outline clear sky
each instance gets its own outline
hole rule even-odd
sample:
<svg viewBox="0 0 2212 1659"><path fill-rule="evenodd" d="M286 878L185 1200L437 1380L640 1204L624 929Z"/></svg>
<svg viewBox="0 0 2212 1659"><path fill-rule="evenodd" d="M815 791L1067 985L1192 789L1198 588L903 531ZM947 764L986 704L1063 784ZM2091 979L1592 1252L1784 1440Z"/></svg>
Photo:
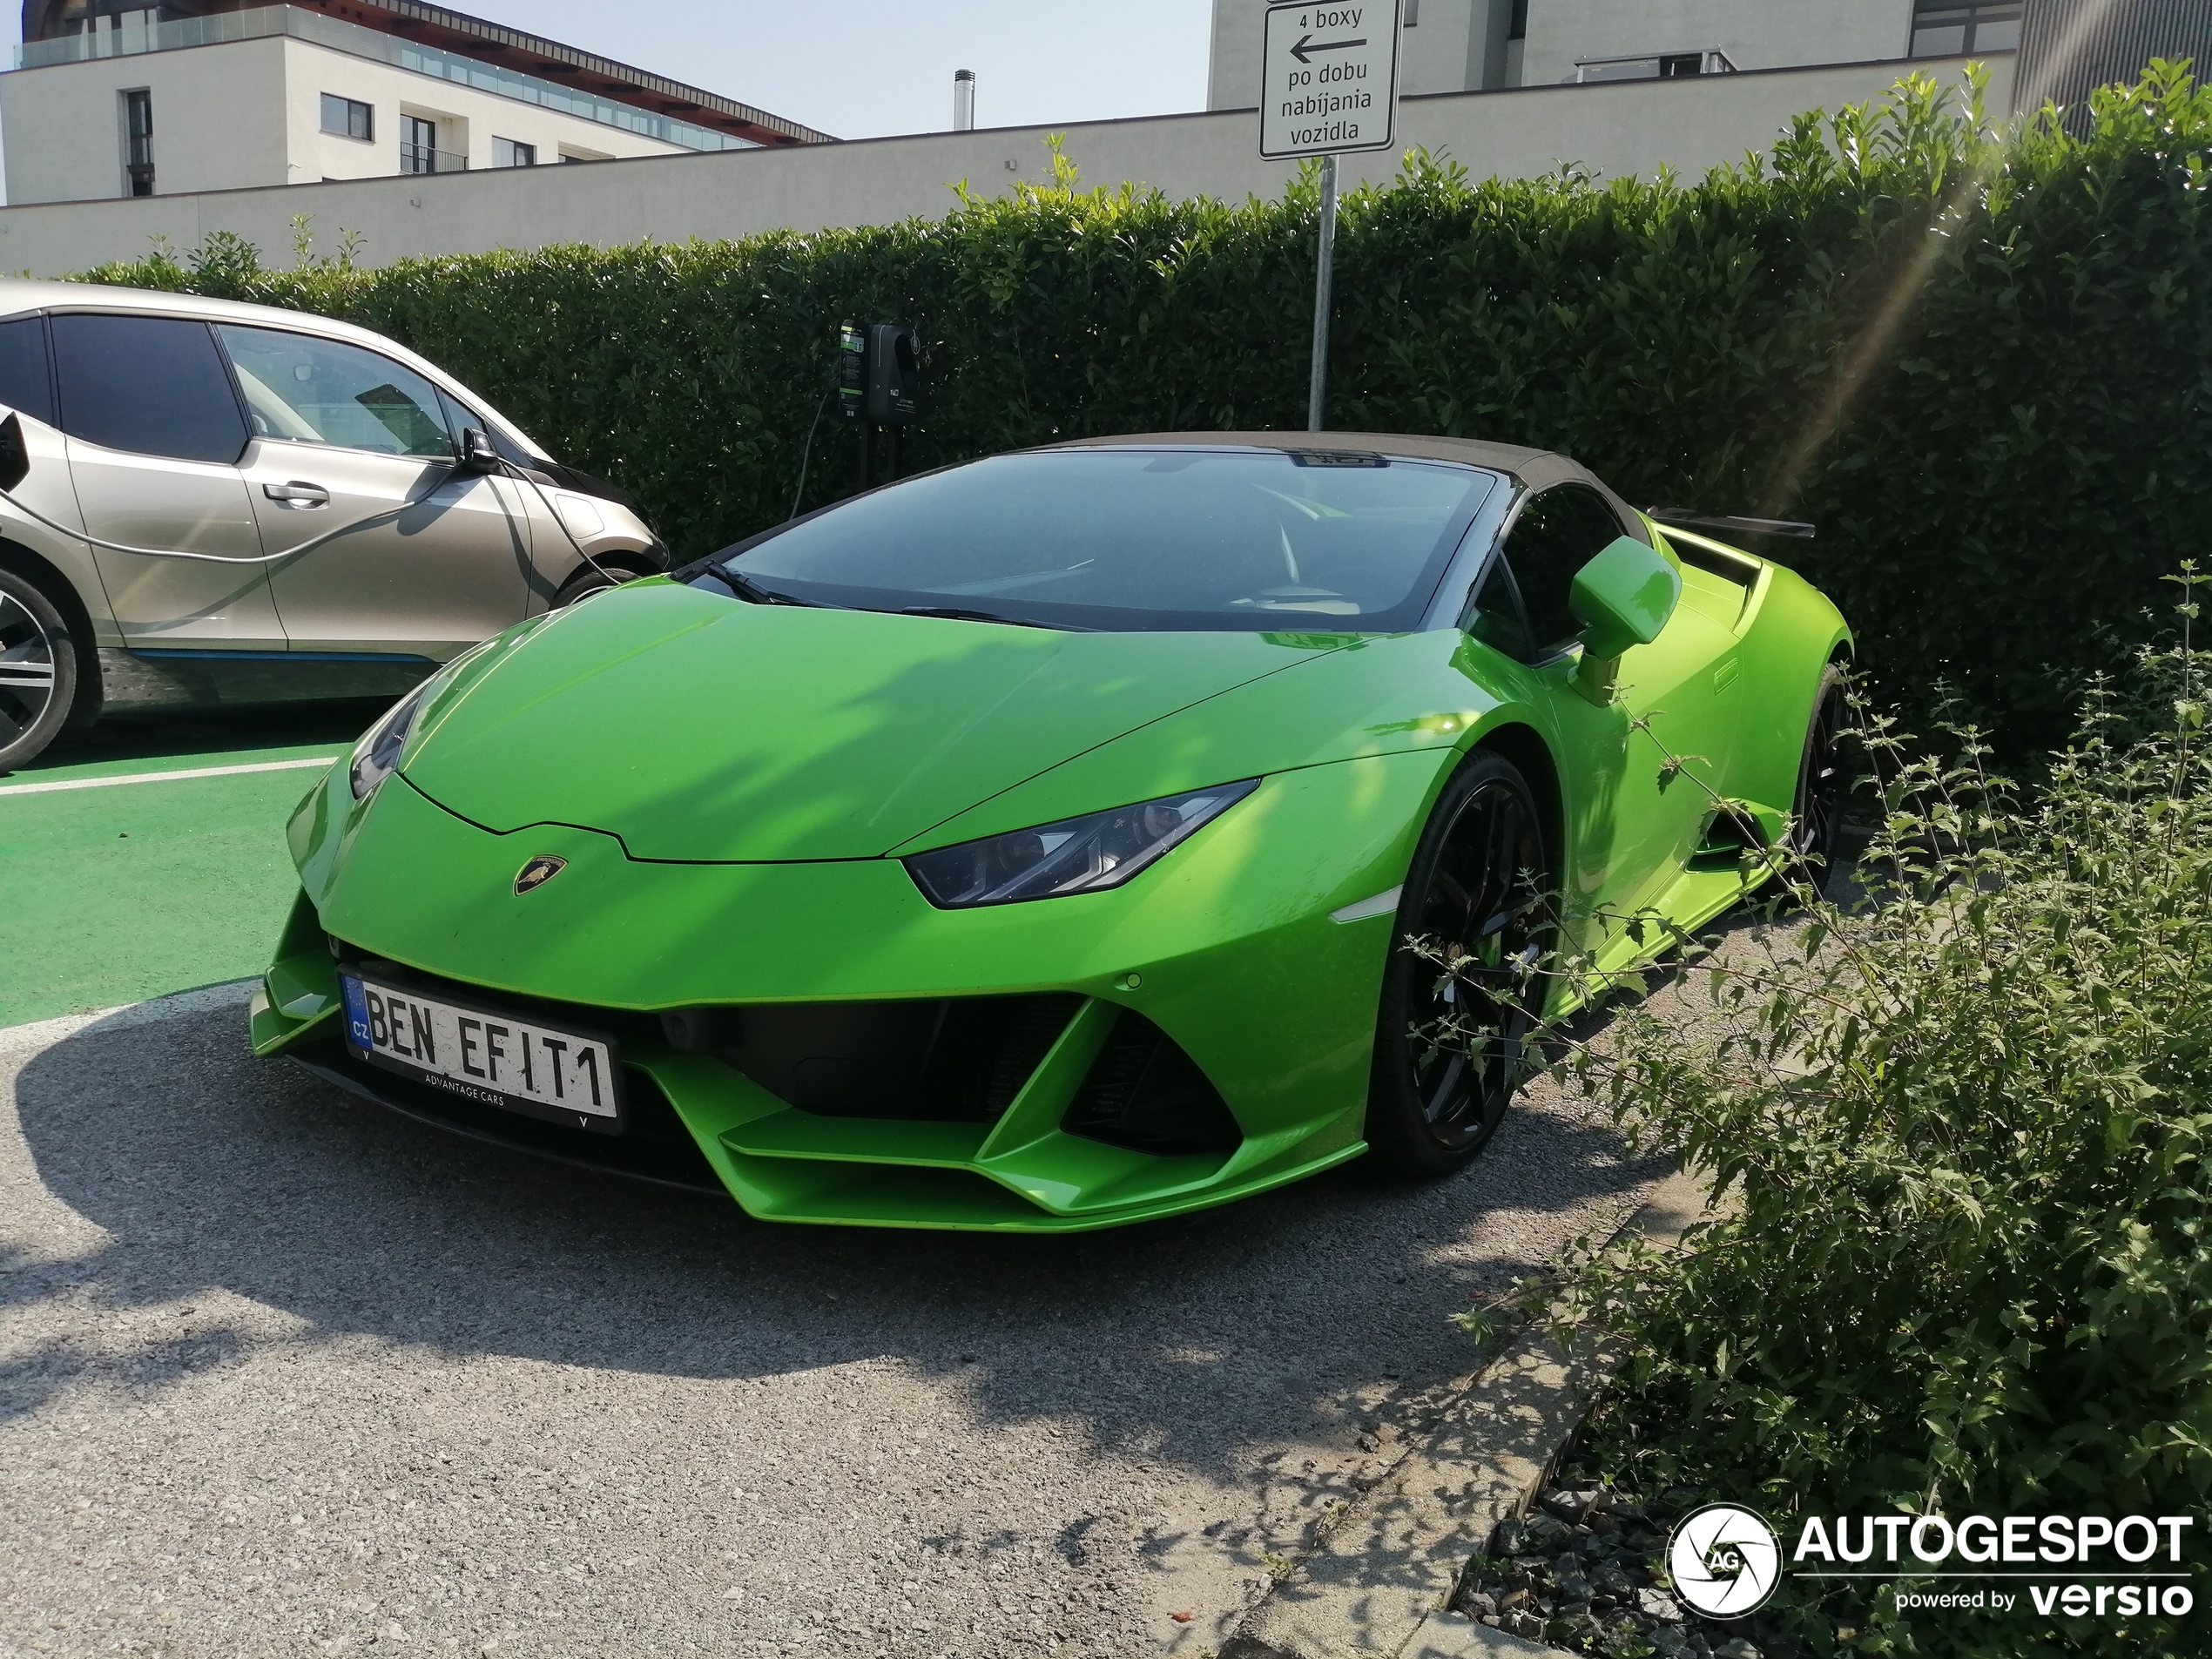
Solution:
<svg viewBox="0 0 2212 1659"><path fill-rule="evenodd" d="M1203 109L1211 0L460 0L454 9L521 28L755 105L841 137L865 137L949 128L953 71L967 67L978 74L977 124L985 126L1087 120ZM8 44L20 38L20 6L0 0Z"/></svg>

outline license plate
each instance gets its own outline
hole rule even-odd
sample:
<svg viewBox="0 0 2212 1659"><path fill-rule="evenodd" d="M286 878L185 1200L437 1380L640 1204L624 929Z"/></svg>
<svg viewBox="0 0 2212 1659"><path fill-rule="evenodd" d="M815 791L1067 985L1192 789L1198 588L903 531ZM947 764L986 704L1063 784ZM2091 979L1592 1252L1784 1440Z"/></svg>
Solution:
<svg viewBox="0 0 2212 1659"><path fill-rule="evenodd" d="M550 1026L347 974L341 974L348 1048L357 1057L467 1100L599 1133L622 1132L618 1058L611 1041L572 1029Z"/></svg>

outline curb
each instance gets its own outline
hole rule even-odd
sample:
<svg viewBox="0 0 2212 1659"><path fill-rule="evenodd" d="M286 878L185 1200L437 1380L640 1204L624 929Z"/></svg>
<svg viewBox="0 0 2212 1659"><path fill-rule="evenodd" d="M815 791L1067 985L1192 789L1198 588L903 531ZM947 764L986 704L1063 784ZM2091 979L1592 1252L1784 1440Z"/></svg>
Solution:
<svg viewBox="0 0 2212 1659"><path fill-rule="evenodd" d="M1571 1356L1540 1331L1522 1331L1477 1374L1426 1437L1351 1508L1315 1553L1275 1585L1244 1619L1219 1654L1222 1659L1469 1659L1476 1656L1561 1656L1561 1650L1470 1620L1447 1605L1470 1556L1485 1546L1499 1521L1522 1512L1616 1362L1603 1351L1585 1346ZM1622 1231L1638 1230L1658 1243L1671 1244L1704 1208L1703 1188L1679 1171L1667 1178Z"/></svg>

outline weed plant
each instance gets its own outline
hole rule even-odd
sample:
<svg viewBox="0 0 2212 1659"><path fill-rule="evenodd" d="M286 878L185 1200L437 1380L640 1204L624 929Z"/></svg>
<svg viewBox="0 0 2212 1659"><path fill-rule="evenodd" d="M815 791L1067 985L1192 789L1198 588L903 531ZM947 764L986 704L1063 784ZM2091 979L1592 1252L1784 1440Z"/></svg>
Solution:
<svg viewBox="0 0 2212 1659"><path fill-rule="evenodd" d="M1519 1301L1575 1339L1610 1338L1624 1356L1617 1386L1585 1433L1584 1465L1637 1492L1689 1491L1763 1509L1791 1547L1806 1515L2193 1515L2188 1561L2212 1560L2203 1535L2212 1473L2212 746L2195 567L2184 566L2180 639L2090 691L2078 732L2029 799L1990 772L1978 733L1958 732L1958 763L1914 759L1887 722L1869 723L1883 816L1861 865L1865 896L1836 904L1795 880L1798 913L1676 966L1702 1019L1635 1005L1595 1036L1564 1042L1562 1075L1611 1109L1635 1148L1668 1153L1712 1179L1716 1207L1670 1251L1636 1243L1575 1254L1561 1279L1524 1284ZM2212 1650L2212 1580L2197 1572L2185 1619L2037 1618L2024 1594L2013 1615L1894 1615L1866 1584L1814 1595L1785 1580L1784 1609L1816 1648L1925 1656L2201 1655Z"/></svg>

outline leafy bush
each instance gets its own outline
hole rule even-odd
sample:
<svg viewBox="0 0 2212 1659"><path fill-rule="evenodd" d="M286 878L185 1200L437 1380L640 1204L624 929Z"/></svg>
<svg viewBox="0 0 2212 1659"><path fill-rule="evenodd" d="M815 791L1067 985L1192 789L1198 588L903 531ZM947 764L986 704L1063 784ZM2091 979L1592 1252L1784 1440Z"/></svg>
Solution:
<svg viewBox="0 0 2212 1659"><path fill-rule="evenodd" d="M1342 209L1332 415L1342 427L1481 435L1575 454L1635 500L1814 518L1823 531L1801 560L1860 630L1861 659L1924 713L1923 687L1946 675L2019 743L2055 742L2104 631L2138 635L2159 574L2212 529L2207 387L2212 363L2206 192L2212 96L2163 65L2135 89L2100 93L2087 138L2042 118L2008 139L1982 118L1979 94L1907 79L1885 105L1801 118L1772 152L1690 184L1557 177L1480 182L1416 153L1392 187L1356 192ZM1273 202L1177 201L1132 190L1083 192L1055 151L1055 183L990 200L964 193L943 220L745 240L409 260L372 271L344 253L273 271L235 237L91 273L97 280L202 291L341 314L403 340L463 376L567 459L627 484L678 551L695 555L778 521L789 509L840 320L893 316L921 328L934 397L911 460L922 466L1063 437L1133 430L1296 427L1304 421L1316 188L1311 177ZM835 432L811 469L810 503L850 488L849 439Z"/></svg>
<svg viewBox="0 0 2212 1659"><path fill-rule="evenodd" d="M1591 1458L1639 1490L1687 1486L1764 1508L1792 1541L1803 1516L1889 1514L2198 1515L2212 1474L2212 745L2207 741L2207 661L2187 635L2199 613L2189 591L2179 647L2144 657L2126 687L2093 687L2083 728L2030 803L1987 774L1971 732L1959 765L1905 764L1883 786L1886 816L1861 869L1881 873L1871 900L1850 909L1817 901L1800 924L1690 968L1711 995L1711 1021L1697 1028L1639 1009L1568 1052L1569 1075L1613 1106L1634 1139L1711 1171L1724 1202L1673 1257L1637 1247L1582 1259L1557 1286L1525 1287L1566 1325L1611 1333L1627 1353L1617 1393L1593 1425ZM1884 1616L1863 1586L1797 1610L1824 1646L1840 1618L1863 1651L1981 1655L2212 1651L2204 1582L2189 1621L2038 1618Z"/></svg>

